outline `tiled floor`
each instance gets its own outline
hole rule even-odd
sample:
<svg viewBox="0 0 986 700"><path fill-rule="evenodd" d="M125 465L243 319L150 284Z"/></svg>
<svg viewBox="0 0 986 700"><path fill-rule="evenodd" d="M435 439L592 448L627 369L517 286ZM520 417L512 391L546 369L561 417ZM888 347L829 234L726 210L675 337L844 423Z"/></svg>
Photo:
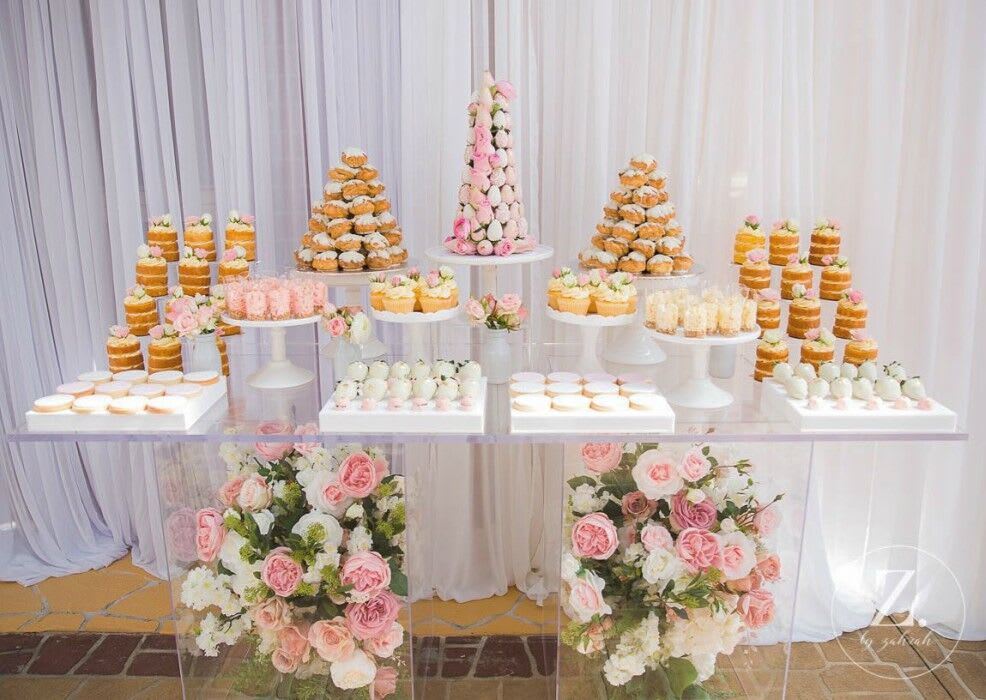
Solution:
<svg viewBox="0 0 986 700"><path fill-rule="evenodd" d="M127 557L102 570L48 581L29 588L0 583L0 631L15 634L0 634L0 698L179 698L167 585L133 566ZM417 695L430 700L519 700L554 697L556 630L553 603L538 607L513 589L503 596L463 604L439 601L422 601L414 607ZM894 618L897 623L848 634L824 644L794 644L787 698L986 698L986 642L955 643L908 626L903 616ZM721 662L713 687L725 697L779 697L779 674L750 671L750 659L780 658L780 647L746 647ZM563 653L560 671L564 699L597 697L591 682L566 682L577 673L572 655ZM756 692L767 681L775 688L771 693Z"/></svg>

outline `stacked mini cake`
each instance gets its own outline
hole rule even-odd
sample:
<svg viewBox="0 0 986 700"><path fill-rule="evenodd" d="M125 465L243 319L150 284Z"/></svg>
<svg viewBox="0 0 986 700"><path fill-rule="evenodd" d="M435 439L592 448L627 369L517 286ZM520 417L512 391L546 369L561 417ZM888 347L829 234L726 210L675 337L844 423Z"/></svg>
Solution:
<svg viewBox="0 0 986 700"><path fill-rule="evenodd" d="M294 252L298 270L312 270L323 272L382 270L398 267L407 261L407 251L401 246L402 232L394 215L390 211L391 203L383 194L385 187L378 177L378 170L370 164L364 151L354 146L344 150L338 163L327 171L328 181L323 188L323 200L314 204L308 230L302 237L301 246Z"/></svg>
<svg viewBox="0 0 986 700"><path fill-rule="evenodd" d="M603 218L596 226L596 234L592 238L592 246L582 251L579 257L582 267L659 276L687 273L692 268L692 259L685 251L686 238L675 216L675 209L667 190L668 174L659 168L655 157L645 153L631 157L628 166L619 173L619 187L610 194L610 200L603 208Z"/></svg>

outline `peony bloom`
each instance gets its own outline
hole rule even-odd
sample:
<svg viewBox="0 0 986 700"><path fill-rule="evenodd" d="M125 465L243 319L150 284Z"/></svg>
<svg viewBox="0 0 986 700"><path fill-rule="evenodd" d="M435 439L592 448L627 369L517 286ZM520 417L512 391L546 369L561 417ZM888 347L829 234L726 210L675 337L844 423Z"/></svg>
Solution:
<svg viewBox="0 0 986 700"><path fill-rule="evenodd" d="M373 697L380 700L396 692L397 682L397 671L394 667L386 666L380 666L377 670L373 683Z"/></svg>
<svg viewBox="0 0 986 700"><path fill-rule="evenodd" d="M595 474L602 474L613 470L619 465L623 454L621 443L584 443L581 448L580 453L587 470Z"/></svg>
<svg viewBox="0 0 986 700"><path fill-rule="evenodd" d="M388 466L386 461L382 459L374 459L364 452L357 452L348 456L340 466L338 474L339 487L343 494L352 498L363 498L369 495L377 487L388 472Z"/></svg>
<svg viewBox="0 0 986 700"><path fill-rule="evenodd" d="M312 647L320 658L332 663L336 663L350 657L356 649L356 644L347 626L344 618L338 617L329 620L320 620L312 624L308 632L308 639Z"/></svg>
<svg viewBox="0 0 986 700"><path fill-rule="evenodd" d="M669 550L673 548L674 544L673 538L666 528L660 525L650 523L642 528L640 535L640 540L645 549L650 553L657 549L665 549Z"/></svg>
<svg viewBox="0 0 986 700"><path fill-rule="evenodd" d="M677 465L671 458L664 455L658 450L654 449L645 452L639 456L637 462L632 471L632 475L637 486L648 498L655 500L668 496L680 490L683 485L683 481L677 470Z"/></svg>
<svg viewBox="0 0 986 700"><path fill-rule="evenodd" d="M271 486L257 473L246 478L243 482L236 500L237 505L246 512L256 512L266 508L273 502L273 494Z"/></svg>
<svg viewBox="0 0 986 700"><path fill-rule="evenodd" d="M398 622L394 622L390 629L382 635L372 638L363 643L365 648L378 657L383 658L388 658L392 657L396 649L403 643L404 635L404 627Z"/></svg>
<svg viewBox="0 0 986 700"><path fill-rule="evenodd" d="M210 562L215 559L223 543L226 533L226 529L223 523L223 516L219 511L213 508L206 508L198 511L196 515L196 550L198 558L202 561Z"/></svg>
<svg viewBox="0 0 986 700"><path fill-rule="evenodd" d="M290 606L281 598L275 596L267 599L252 608L250 612L251 618L257 627L268 630L278 630L290 623L291 619L291 613Z"/></svg>
<svg viewBox="0 0 986 700"><path fill-rule="evenodd" d="M719 536L707 530L695 528L687 528L679 534L675 547L676 552L689 571L694 572L711 568L722 568L722 548Z"/></svg>
<svg viewBox="0 0 986 700"><path fill-rule="evenodd" d="M508 81L502 80L496 82L495 85L496 92L502 95L506 100L513 100L516 95L516 88Z"/></svg>
<svg viewBox="0 0 986 700"><path fill-rule="evenodd" d="M376 552L368 551L356 553L346 558L341 570L341 580L344 585L351 585L355 591L370 594L383 590L389 587L391 580L391 571L387 561Z"/></svg>
<svg viewBox="0 0 986 700"><path fill-rule="evenodd" d="M711 529L717 520L717 510L711 499L707 498L697 503L693 503L687 499L687 491L683 490L674 495L671 500L671 509L670 520L672 527L681 530L689 528Z"/></svg>
<svg viewBox="0 0 986 700"><path fill-rule="evenodd" d="M679 467L679 472L684 479L688 481L694 482L698 481L709 473L711 469L711 462L705 456L700 449L691 449L684 457Z"/></svg>
<svg viewBox="0 0 986 700"><path fill-rule="evenodd" d="M753 629L759 629L771 623L775 615L775 603L771 593L763 589L754 589L741 596L737 605L737 610L742 617L747 626Z"/></svg>
<svg viewBox="0 0 986 700"><path fill-rule="evenodd" d="M585 515L574 524L571 537L574 554L580 558L590 558L598 560L608 559L616 551L618 544L618 534L615 526L608 516L600 512Z"/></svg>
<svg viewBox="0 0 986 700"><path fill-rule="evenodd" d="M350 690L367 686L374 682L378 670L371 658L362 651L356 650L346 659L332 664L330 668L331 679L334 685L341 690Z"/></svg>
<svg viewBox="0 0 986 700"><path fill-rule="evenodd" d="M291 442L258 442L255 446L258 453L265 459L269 461L277 461L283 458L291 449L293 445ZM288 435L292 434L293 426L289 423L282 421L268 421L258 425L256 431L258 435Z"/></svg>
<svg viewBox="0 0 986 700"><path fill-rule="evenodd" d="M280 547L271 551L263 562L261 569L261 579L277 596L286 597L294 593L301 581L303 574L302 567L290 557L290 550L286 547Z"/></svg>
<svg viewBox="0 0 986 700"><path fill-rule="evenodd" d="M364 641L386 633L397 619L400 607L400 603L396 596L388 590L384 590L369 598L366 602L349 604L345 611L345 617L354 636L359 640Z"/></svg>

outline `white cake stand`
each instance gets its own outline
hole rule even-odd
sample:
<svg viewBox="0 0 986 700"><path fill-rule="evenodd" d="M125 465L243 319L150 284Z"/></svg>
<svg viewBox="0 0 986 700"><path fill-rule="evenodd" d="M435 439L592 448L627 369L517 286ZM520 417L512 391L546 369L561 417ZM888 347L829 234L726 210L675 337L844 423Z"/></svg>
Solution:
<svg viewBox="0 0 986 700"><path fill-rule="evenodd" d="M409 358L433 360L428 352L429 346L425 339L429 325L453 319L460 313L460 307L430 313L419 312L405 313L397 313L370 309L373 318L385 323L403 324L407 326L406 330L409 348Z"/></svg>
<svg viewBox="0 0 986 700"><path fill-rule="evenodd" d="M496 279L497 269L502 266L534 263L548 259L555 255L552 246L541 244L531 251L504 256L459 255L449 251L442 245L432 246L425 251L425 255L432 261L440 265L480 267L482 292L497 293Z"/></svg>
<svg viewBox="0 0 986 700"><path fill-rule="evenodd" d="M409 261L405 264L384 270L365 270L349 272L341 272L297 271L294 275L321 281L331 288L343 288L344 306L362 306L362 291L369 283L371 277L382 272L388 275L402 274L415 265L415 261ZM387 347L379 340L371 328L371 335L367 342L360 346L363 359L375 358L387 353Z"/></svg>
<svg viewBox="0 0 986 700"><path fill-rule="evenodd" d="M709 409L720 408L730 405L733 401L733 396L715 385L711 380L709 372L709 363L710 349L715 346L741 345L758 340L761 330L757 327L754 331L742 332L734 336L708 336L699 338L685 337L681 328L673 335L645 329L646 332L659 341L685 346L691 353L691 363L689 375L683 382L665 394L666 399L672 404L686 408Z"/></svg>
<svg viewBox="0 0 986 700"><path fill-rule="evenodd" d="M318 322L322 316L316 315L304 318L292 319L255 321L232 318L223 314L222 321L245 328L270 329L271 345L271 358L267 365L249 376L246 381L251 386L262 389L282 389L298 386L312 381L315 373L295 365L286 357L286 328L307 325Z"/></svg>
<svg viewBox="0 0 986 700"><path fill-rule="evenodd" d="M704 267L695 263L688 273L664 276L641 275L635 276L634 284L638 289L638 323L608 331L604 338L604 348L602 356L605 361L617 364L640 366L659 364L666 359L666 354L648 333L644 325L645 303L647 291L675 288L692 285L704 272Z"/></svg>
<svg viewBox="0 0 986 700"><path fill-rule="evenodd" d="M544 310L547 317L559 322L582 327L581 355L578 361L579 371L603 370L596 351L600 332L605 328L623 327L635 323L636 315L632 313L615 316L604 316L596 314L582 315L558 311L546 306Z"/></svg>

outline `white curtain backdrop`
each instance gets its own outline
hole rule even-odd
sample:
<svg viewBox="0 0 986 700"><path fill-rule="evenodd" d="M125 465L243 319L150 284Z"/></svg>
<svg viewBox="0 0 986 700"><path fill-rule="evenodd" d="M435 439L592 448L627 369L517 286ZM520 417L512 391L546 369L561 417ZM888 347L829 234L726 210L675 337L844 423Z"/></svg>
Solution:
<svg viewBox="0 0 986 700"><path fill-rule="evenodd" d="M451 221L464 144L465 104L479 74L487 66L520 90L514 109L521 175L533 229L565 262L586 245L617 172L633 152L651 151L671 174L671 191L694 256L706 266L708 279L732 281L736 271L728 263L732 232L745 214L798 218L806 229L820 215L840 218L857 286L867 294L882 356L921 374L936 397L958 410L973 437L966 445L842 445L817 448L797 629L803 638L831 637L828 608L841 564L884 544L913 545L934 553L958 576L969 598L986 584L983 441L978 429L986 423L986 373L976 354L986 341L985 228L986 220L986 6L978 2L592 2L588 0L396 2L59 3L0 3L0 123L4 144L0 174L4 250L19 257L0 278L5 311L0 318L3 428L9 431L32 396L99 357L106 327L115 320L147 214L253 211L260 225L260 258L270 268L286 267L328 165L346 144L361 144L379 166L414 254L439 240ZM133 546L136 562L160 573L164 559L154 519L139 516L151 464L119 464L106 451L66 447L10 447L3 443L0 515L18 525L0 536L1 576L26 582L104 564ZM431 585L444 597L463 599L499 591L545 563L541 500L518 498L531 479L518 454L497 484L485 469L435 472L436 504L467 504L483 541L461 535ZM970 606L963 621L943 597L941 578L906 560L918 572L900 605L965 638L986 638L986 608ZM873 607L840 592L838 623L846 629L867 624ZM539 323L537 333L550 337L555 328Z"/></svg>

